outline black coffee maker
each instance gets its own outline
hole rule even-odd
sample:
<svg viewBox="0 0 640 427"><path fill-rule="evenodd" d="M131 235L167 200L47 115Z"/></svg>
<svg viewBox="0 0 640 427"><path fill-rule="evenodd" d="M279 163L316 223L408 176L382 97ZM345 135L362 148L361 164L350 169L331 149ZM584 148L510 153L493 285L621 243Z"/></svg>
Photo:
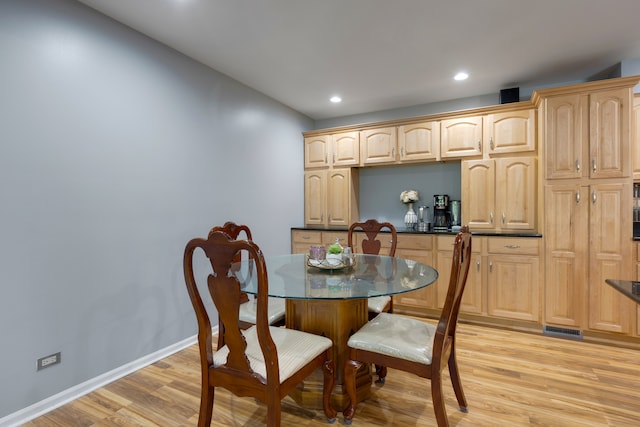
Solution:
<svg viewBox="0 0 640 427"><path fill-rule="evenodd" d="M449 197L448 195L434 195L434 208L433 231L448 231L450 226Z"/></svg>

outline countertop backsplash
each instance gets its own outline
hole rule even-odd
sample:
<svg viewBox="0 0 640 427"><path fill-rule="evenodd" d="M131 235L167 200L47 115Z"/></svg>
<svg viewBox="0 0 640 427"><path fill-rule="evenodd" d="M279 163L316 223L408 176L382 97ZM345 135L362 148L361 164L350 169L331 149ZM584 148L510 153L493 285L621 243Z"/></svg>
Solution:
<svg viewBox="0 0 640 427"><path fill-rule="evenodd" d="M413 205L417 214L419 206L428 206L431 219L433 215L433 196L437 194L445 194L449 196L449 200L461 200L461 161L451 161L411 166L406 165L385 167L361 168L359 172L360 188L359 194L360 220L372 219L391 222L399 231L404 230L404 218L407 208L400 200L401 191L412 189L418 190L420 200Z"/></svg>

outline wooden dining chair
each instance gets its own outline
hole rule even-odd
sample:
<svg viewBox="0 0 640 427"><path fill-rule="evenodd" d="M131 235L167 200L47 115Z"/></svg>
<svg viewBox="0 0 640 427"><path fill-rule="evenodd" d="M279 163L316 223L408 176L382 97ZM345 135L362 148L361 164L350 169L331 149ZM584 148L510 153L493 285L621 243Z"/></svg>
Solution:
<svg viewBox="0 0 640 427"><path fill-rule="evenodd" d="M465 225L455 239L451 274L445 302L437 325L392 313L382 313L366 324L348 339L348 359L344 368L344 384L349 402L343 412L346 424L350 424L355 413L356 393L355 375L358 368L364 363L384 366L380 372L380 379L383 383L388 367L411 373L431 380L431 394L438 427L449 426L443 395L442 382L442 371L448 366L453 387L461 412L467 412L467 403L463 391L457 365L455 350L455 334L461 301L467 278L471 256L471 234Z"/></svg>
<svg viewBox="0 0 640 427"><path fill-rule="evenodd" d="M386 229L391 233L390 240L391 245L388 254L389 256L394 257L397 244L397 232L394 226L388 222L379 222L374 219L369 219L364 222L355 222L351 224L348 230L348 245L356 253L379 255L382 247L382 242L380 239L380 233ZM370 320L382 312L392 312L392 298L389 296L373 297L368 299L368 311ZM355 248L354 232L359 230L363 231L366 237L361 242L361 248Z"/></svg>
<svg viewBox="0 0 640 427"><path fill-rule="evenodd" d="M241 329L246 329L256 323L256 317L257 303L255 299L250 299L246 293L242 293L242 303L240 307L240 313L239 320ZM270 325L283 326L285 322L285 316L286 306L285 299L269 297L268 302L268 316ZM252 240L252 235L248 225L241 225L231 221L227 221L223 226L215 226L209 231L209 235L217 231L223 231L236 241L243 232L246 240ZM225 344L221 340L224 334L219 334L218 348ZM233 262L239 262L241 258L239 253Z"/></svg>
<svg viewBox="0 0 640 427"><path fill-rule="evenodd" d="M331 356L333 347L332 341L325 337L291 329L270 326L268 322L267 304L268 296L268 275L263 254L254 242L246 240L234 240L222 231L214 231L205 239L195 238L186 245L183 262L185 282L196 315L198 326L198 339L201 367L201 398L198 425L202 427L211 425L215 387L223 387L239 397L253 397L267 405L267 426L280 426L281 414L281 400L298 384L319 367L324 370L323 396L324 412L329 422L335 421L336 411L330 405L330 398L334 383L334 363ZM256 324L245 330L239 328L239 315L241 299L241 284L231 268L239 252L247 252L250 258L254 260L258 283ZM212 346L212 332L210 318L195 278L193 265L194 251L199 248L210 261L212 272L201 286L208 289L221 322L225 345L214 352Z"/></svg>

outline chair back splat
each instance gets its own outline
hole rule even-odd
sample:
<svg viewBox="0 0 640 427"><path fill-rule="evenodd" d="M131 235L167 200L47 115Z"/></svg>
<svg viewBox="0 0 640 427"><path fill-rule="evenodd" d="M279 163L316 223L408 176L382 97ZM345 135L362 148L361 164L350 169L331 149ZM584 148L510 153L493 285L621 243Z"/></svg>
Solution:
<svg viewBox="0 0 640 427"><path fill-rule="evenodd" d="M455 335L461 302L467 279L471 256L471 234L465 225L455 239L450 279L443 309L436 325L409 317L388 313L381 313L349 338L348 342L349 356L344 368L344 386L350 401L344 411L345 423L350 424L355 413L356 391L355 377L357 369L364 364L376 364L379 368L379 382L384 382L388 367L411 373L430 380L431 392L438 427L449 426L444 402L441 371L448 367L455 395L461 410L467 413L467 405L458 370L455 352Z"/></svg>
<svg viewBox="0 0 640 427"><path fill-rule="evenodd" d="M323 402L325 414L330 421L335 419L336 412L330 405L330 397L334 382L333 363L331 359L332 343L328 338L294 330L270 326L268 316L268 279L266 265L262 252L254 242L247 240L235 240L222 231L212 231L207 239L193 239L186 246L183 260L185 281L198 323L198 341L200 357L202 382L200 412L198 425L202 427L211 425L215 387L223 387L239 397L251 396L267 404L267 426L280 426L281 400L299 383L317 368L322 368L324 373ZM235 261L242 252L246 252L250 263L255 269L258 282L256 324L248 329L242 330L239 325L239 311L242 299L241 284L234 271ZM206 286L219 316L220 333L224 334L224 345L214 352L210 318L195 278L193 266L194 251L201 249L210 262L212 273L208 275Z"/></svg>
<svg viewBox="0 0 640 427"><path fill-rule="evenodd" d="M364 222L355 222L350 225L348 232L348 246L353 248L353 252L374 255L379 255L382 247L382 240L389 234L380 232L388 229L390 236L390 246L387 255L394 258L397 244L397 232L393 224L386 222L379 222L374 219L369 219ZM388 296L381 296L379 297L373 297L368 299L368 308L369 320L373 319L376 315L382 312L392 312L392 298ZM360 248L356 248L356 243L354 237L354 232L359 230L363 231L367 237L361 240Z"/></svg>
<svg viewBox="0 0 640 427"><path fill-rule="evenodd" d="M251 300L246 293L241 293L241 307L239 317L239 324L242 329L246 329L255 324L256 308L257 301ZM209 232L209 235L218 231L222 231L234 240L238 240L241 234L244 233L245 239L252 242L252 234L248 226L235 223L236 222L228 221L222 226L213 226ZM268 298L268 309L269 323L272 325L283 326L285 322L285 300L281 298ZM220 333L218 339L218 349L224 345L224 333ZM241 262L241 252L234 257L234 262ZM219 321L220 328L224 327Z"/></svg>

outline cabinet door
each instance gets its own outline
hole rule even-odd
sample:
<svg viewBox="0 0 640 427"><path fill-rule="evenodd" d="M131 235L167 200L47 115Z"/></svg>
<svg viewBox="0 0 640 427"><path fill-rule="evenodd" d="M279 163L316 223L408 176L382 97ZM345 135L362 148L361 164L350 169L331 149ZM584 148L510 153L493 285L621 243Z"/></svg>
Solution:
<svg viewBox="0 0 640 427"><path fill-rule="evenodd" d="M329 166L330 142L330 135L321 135L304 138L304 152L305 160L304 167L307 168L324 167Z"/></svg>
<svg viewBox="0 0 640 427"><path fill-rule="evenodd" d="M488 140L489 148L489 155L494 154L535 151L535 122L536 110L534 109L507 112L491 114L485 117L485 144Z"/></svg>
<svg viewBox="0 0 640 427"><path fill-rule="evenodd" d="M433 235L421 235L399 234L397 244L395 256L401 258L412 260L428 265L433 265ZM435 284L431 284L425 288L393 296L393 302L394 312L416 315L426 315L428 310L434 308L436 299Z"/></svg>
<svg viewBox="0 0 640 427"><path fill-rule="evenodd" d="M328 215L327 222L329 226L343 226L348 227L351 222L351 197L352 193L351 186L351 170L347 168L343 169L333 169L328 171L327 188L327 211Z"/></svg>
<svg viewBox="0 0 640 427"><path fill-rule="evenodd" d="M586 327L588 276L586 261L588 250L588 226L589 204L588 187L577 184L554 184L546 187L545 193L546 219L544 235L545 239L545 322L551 324L579 328Z"/></svg>
<svg viewBox="0 0 640 427"><path fill-rule="evenodd" d="M490 316L529 321L539 321L539 285L538 281L539 267L539 258L526 256L494 255L488 255L489 268L487 286L487 311Z"/></svg>
<svg viewBox="0 0 640 427"><path fill-rule="evenodd" d="M632 226L629 212L631 212L631 183L618 183L616 184L595 184L590 186L590 243L589 266L590 279L589 290L589 328L597 330L627 334L631 332L633 311L635 307L632 301L605 283L606 278L632 278Z"/></svg>
<svg viewBox="0 0 640 427"><path fill-rule="evenodd" d="M440 122L425 122L416 124L399 126L398 131L398 141L400 160L405 161L430 160L439 160L440 148Z"/></svg>
<svg viewBox="0 0 640 427"><path fill-rule="evenodd" d="M441 123L441 158L459 158L482 155L482 125L483 119L481 115L476 117L468 117L444 120Z"/></svg>
<svg viewBox="0 0 640 427"><path fill-rule="evenodd" d="M346 132L332 135L332 153L333 151L332 162L334 166L343 166L358 165L360 159L359 152L360 154L359 134L358 130L351 132Z"/></svg>
<svg viewBox="0 0 640 427"><path fill-rule="evenodd" d="M495 169L493 160L462 161L461 173L462 187L461 191L462 197L462 208L463 224L468 224L471 230L488 229L494 229L495 189Z"/></svg>
<svg viewBox="0 0 640 427"><path fill-rule="evenodd" d="M308 254L310 246L315 245L322 245L321 235L322 231L296 230L292 230L291 235L291 239L292 253L295 254L300 253L304 254Z"/></svg>
<svg viewBox="0 0 640 427"><path fill-rule="evenodd" d="M375 164L396 163L396 127L388 127L382 128L360 131L361 157L361 164L366 165Z"/></svg>
<svg viewBox="0 0 640 427"><path fill-rule="evenodd" d="M544 134L545 156L545 173L546 179L557 179L578 178L582 177L584 168L589 166L582 163L585 155L587 146L586 141L587 111L585 105L584 97L580 95L565 95L548 98L545 103L545 130Z"/></svg>
<svg viewBox="0 0 640 427"><path fill-rule="evenodd" d="M306 171L304 175L305 225L309 226L318 225L326 225L326 219L325 215L326 209L326 197L327 187L326 189L327 173L326 169L316 171Z"/></svg>
<svg viewBox="0 0 640 427"><path fill-rule="evenodd" d="M640 180L640 94L636 94L634 97L634 102L632 118L632 131L631 135L632 137L631 142L632 146L633 168L633 176L634 180Z"/></svg>
<svg viewBox="0 0 640 427"><path fill-rule="evenodd" d="M630 167L629 123L631 99L629 88L602 92L597 92L590 95L590 117L589 121L590 133L590 162L589 169L591 178L629 177Z"/></svg>
<svg viewBox="0 0 640 427"><path fill-rule="evenodd" d="M496 228L515 230L534 230L536 224L535 220L536 214L536 162L534 157L523 157L519 158L503 158L495 160L496 164L496 212L498 216Z"/></svg>
<svg viewBox="0 0 640 427"><path fill-rule="evenodd" d="M481 252L482 244L481 237L472 237L472 257L460 309L462 313L479 314L483 313L482 283L483 257ZM439 275L437 283L437 308L441 309L444 305L450 279L450 272L452 263L454 236L447 236L449 248L445 243L444 236L438 236L438 247L444 249L437 252L437 268Z"/></svg>

